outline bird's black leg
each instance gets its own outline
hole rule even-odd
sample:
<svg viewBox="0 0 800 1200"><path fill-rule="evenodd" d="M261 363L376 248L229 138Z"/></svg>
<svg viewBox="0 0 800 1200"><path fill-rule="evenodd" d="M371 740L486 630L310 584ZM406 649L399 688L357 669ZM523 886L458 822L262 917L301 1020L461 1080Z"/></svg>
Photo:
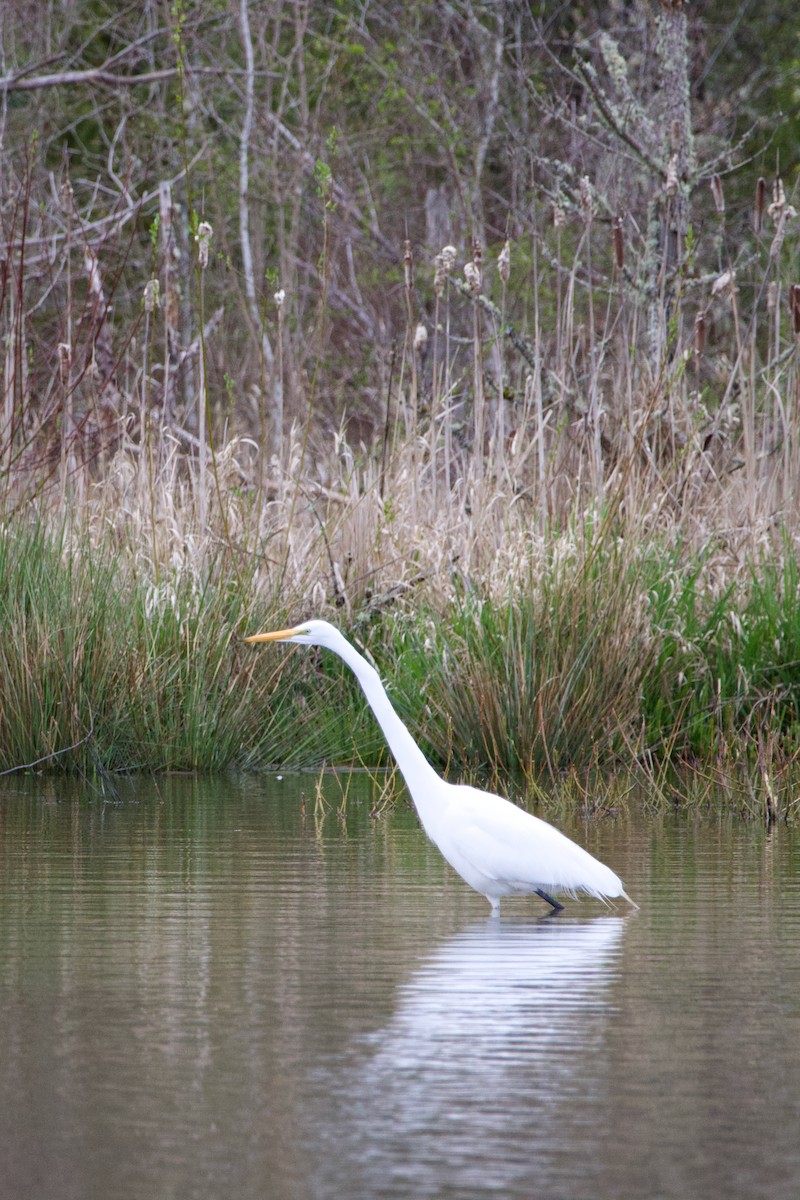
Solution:
<svg viewBox="0 0 800 1200"><path fill-rule="evenodd" d="M542 889L536 889L536 894L552 906L553 912L558 912L563 911L564 906Z"/></svg>

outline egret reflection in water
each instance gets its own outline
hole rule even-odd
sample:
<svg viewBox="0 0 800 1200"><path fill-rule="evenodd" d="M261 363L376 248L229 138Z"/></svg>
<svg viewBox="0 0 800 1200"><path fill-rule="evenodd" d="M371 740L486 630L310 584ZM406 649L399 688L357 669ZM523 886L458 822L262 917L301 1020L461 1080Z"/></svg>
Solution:
<svg viewBox="0 0 800 1200"><path fill-rule="evenodd" d="M609 1014L608 989L616 974L625 920L617 916L584 921L545 920L523 924L492 921L474 925L440 945L399 989L396 1011L386 1026L358 1040L346 1065L333 1068L325 1092L339 1111L339 1118L320 1123L335 1134L335 1143L320 1158L319 1194L334 1195L337 1180L349 1179L349 1195L460 1195L459 1188L498 1191L535 1185L540 1155L562 1152L557 1120L570 1098L594 1088L601 1102L604 1083L596 1068Z"/></svg>

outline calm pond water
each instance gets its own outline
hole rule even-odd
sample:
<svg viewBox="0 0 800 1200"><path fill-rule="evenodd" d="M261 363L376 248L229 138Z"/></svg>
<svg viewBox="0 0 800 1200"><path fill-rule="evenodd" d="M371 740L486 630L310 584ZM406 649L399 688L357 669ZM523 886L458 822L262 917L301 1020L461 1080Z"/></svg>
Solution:
<svg viewBox="0 0 800 1200"><path fill-rule="evenodd" d="M501 920L444 865L406 808L371 819L372 784L361 776L350 781L346 818L336 814L344 783L324 781L331 812L316 820L312 777L214 781L174 778L122 785L112 801L90 788L50 781L4 780L0 798L0 1196L5 1200L188 1198L299 1200L410 1198L554 1200L763 1197L794 1200L800 1195L800 833L718 820L602 820L568 830L621 873L640 913L580 900L552 919L537 899L506 900Z"/></svg>

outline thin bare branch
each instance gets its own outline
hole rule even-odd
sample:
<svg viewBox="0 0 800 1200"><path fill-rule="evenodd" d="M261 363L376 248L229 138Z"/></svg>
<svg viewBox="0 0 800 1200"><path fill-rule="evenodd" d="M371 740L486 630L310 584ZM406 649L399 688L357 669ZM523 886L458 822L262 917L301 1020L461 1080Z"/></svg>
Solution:
<svg viewBox="0 0 800 1200"><path fill-rule="evenodd" d="M91 739L94 733L94 724L93 715L90 709L90 727L87 733L80 739L71 745L52 752L28 763L14 766L0 772L0 776L4 776L22 771L30 770L45 763L72 752L84 745Z"/></svg>

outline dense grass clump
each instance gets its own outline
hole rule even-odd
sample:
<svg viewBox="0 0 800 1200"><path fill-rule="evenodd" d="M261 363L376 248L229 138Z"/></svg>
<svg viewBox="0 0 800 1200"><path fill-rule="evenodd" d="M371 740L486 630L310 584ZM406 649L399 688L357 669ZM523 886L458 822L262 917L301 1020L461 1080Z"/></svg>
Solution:
<svg viewBox="0 0 800 1200"><path fill-rule="evenodd" d="M647 781L663 780L687 768L730 781L733 766L741 777L793 776L800 735L800 607L797 559L787 554L782 563L764 562L738 585L715 591L707 578L705 558L682 562L675 552L629 553L623 546L586 543L570 562L552 560L540 579L502 604L475 591L461 596L447 612L393 622L394 660L386 663L386 675L394 677L395 699L433 756L454 776L463 775L501 788L559 782L572 775L587 780L625 768Z"/></svg>
<svg viewBox="0 0 800 1200"><path fill-rule="evenodd" d="M433 617L406 634L400 669L409 674L413 690L404 703L410 708L415 694L424 706L419 719L437 756L457 769L497 783L558 776L570 767L585 771L601 762L614 763L640 741L642 688L657 653L646 618L647 562L616 542L599 543L589 538L549 556L511 597L500 601L475 591L460 595L440 619Z"/></svg>
<svg viewBox="0 0 800 1200"><path fill-rule="evenodd" d="M800 711L800 596L798 592L798 562L788 544L780 561L761 561L736 585L728 585L716 594L702 588L702 561L679 573L673 566L652 589L650 618L658 645L656 669L642 695L647 744L663 755L700 760L724 756L745 757L768 742L788 760L797 755Z"/></svg>
<svg viewBox="0 0 800 1200"><path fill-rule="evenodd" d="M780 560L761 561L740 579L717 585L709 554L692 557L655 543L644 549L591 522L533 554L504 594L458 581L447 603L364 608L356 619L332 616L378 665L399 710L438 767L449 775L516 792L573 782L584 801L604 790L597 782L625 768L660 798L707 795L706 784L724 788L745 811L791 812L800 725L800 607L797 559L788 543ZM258 769L267 766L382 765L390 761L381 735L350 672L334 656L279 647L253 649L243 644L240 635L288 619L259 600L255 582L225 550L208 562L205 578L183 566L153 577L145 562L117 538L100 548L66 527L50 533L42 523L17 521L0 536L0 617L7 634L0 645L0 765L98 774L119 771ZM692 787L674 783L689 767Z"/></svg>
<svg viewBox="0 0 800 1200"><path fill-rule="evenodd" d="M280 745L280 712L264 720L263 695L284 665L273 661L271 670L255 672L256 662L236 642L253 600L221 569L202 582L187 571L154 582L135 566L124 548L92 545L63 528L50 534L41 523L17 522L0 535L0 619L6 634L0 645L0 765L7 769L34 762L49 769L91 772L143 770L214 770L271 757L272 738Z"/></svg>

